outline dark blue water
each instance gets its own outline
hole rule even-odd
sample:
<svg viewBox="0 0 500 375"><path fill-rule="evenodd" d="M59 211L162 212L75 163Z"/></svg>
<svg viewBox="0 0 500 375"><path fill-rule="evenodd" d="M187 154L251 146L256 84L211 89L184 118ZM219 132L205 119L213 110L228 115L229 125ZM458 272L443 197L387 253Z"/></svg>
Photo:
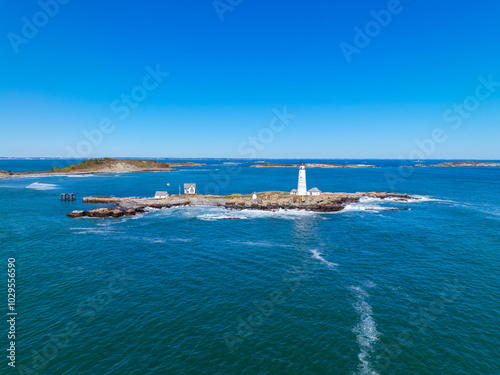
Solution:
<svg viewBox="0 0 500 375"><path fill-rule="evenodd" d="M308 188L316 186L323 191L394 191L422 197L417 203L365 200L339 213L232 211L220 208L198 207L158 210L140 216L114 219L68 219L65 214L75 209L98 207L82 204L80 198L88 195L151 196L159 189L175 193L183 182L196 182L199 192L227 194L296 188L297 170L249 168L246 160L209 160L207 167L183 168L173 172L144 173L70 177L46 177L0 180L0 241L4 268L9 257L17 258L17 300L16 369L33 374L458 374L500 374L499 356L500 244L500 168L398 168L400 161L348 160L334 162L378 164L380 169L307 169ZM0 170L42 170L53 161L1 161ZM78 202L59 202L60 193L77 193ZM1 342L7 350L7 322ZM5 358L0 373L9 373ZM411 210L390 211L392 206ZM228 166L222 162L243 163Z"/></svg>

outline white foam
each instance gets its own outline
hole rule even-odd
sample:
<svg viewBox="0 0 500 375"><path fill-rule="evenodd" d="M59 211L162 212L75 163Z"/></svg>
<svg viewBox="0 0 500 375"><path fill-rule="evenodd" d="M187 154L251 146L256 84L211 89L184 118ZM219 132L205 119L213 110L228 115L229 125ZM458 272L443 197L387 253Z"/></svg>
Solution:
<svg viewBox="0 0 500 375"><path fill-rule="evenodd" d="M264 247L292 247L289 245L279 244L275 244L265 241L260 242L248 241L229 241L230 243L237 244L245 245L249 246Z"/></svg>
<svg viewBox="0 0 500 375"><path fill-rule="evenodd" d="M196 216L199 220L211 221L225 219L230 219L234 220L243 219L243 220L250 219L269 218L293 220L304 217L318 216L318 214L313 212L300 210L290 210L280 209L271 211L255 210L245 209L239 210L220 208L209 208L210 212L201 214Z"/></svg>
<svg viewBox="0 0 500 375"><path fill-rule="evenodd" d="M373 312L371 307L366 300L369 296L367 292L360 287L349 287L353 292L357 300L352 304L359 317L359 321L352 331L356 334L357 342L359 346L359 350L358 358L360 362L358 366L358 375L379 375L371 366L370 361L370 356L373 350L373 346L379 339L380 333L377 329L376 324L373 318Z"/></svg>
<svg viewBox="0 0 500 375"><path fill-rule="evenodd" d="M387 202L410 203L417 203L433 201L442 202L452 202L426 195L410 195L410 198L393 197L381 198L373 197L369 197L365 196L360 198L360 202L381 202L379 203Z"/></svg>
<svg viewBox="0 0 500 375"><path fill-rule="evenodd" d="M319 217L319 213L309 211L297 210L290 210L280 209L272 211L268 211L245 209L241 210L235 209L228 209L223 207L205 206L182 206L178 207L157 209L153 208L147 208L153 216L172 216L190 219L196 219L205 221L228 220L244 220L264 218L287 219L292 220L304 217Z"/></svg>
<svg viewBox="0 0 500 375"><path fill-rule="evenodd" d="M169 241L178 242L192 242L193 240L194 239L186 238L169 238Z"/></svg>
<svg viewBox="0 0 500 375"><path fill-rule="evenodd" d="M134 215L124 217L124 219L127 218L125 219L133 220L142 219L145 215L145 213L137 213Z"/></svg>
<svg viewBox="0 0 500 375"><path fill-rule="evenodd" d="M109 229L104 229L105 227L103 229L95 228L71 228L75 231L72 233L76 234L80 234L85 235L89 234L108 235L113 231Z"/></svg>
<svg viewBox="0 0 500 375"><path fill-rule="evenodd" d="M338 266L338 264L327 261L326 259L322 257L322 253L315 249L311 249L310 251L312 254L312 258L319 260L323 263L327 265L329 267L333 267Z"/></svg>
<svg viewBox="0 0 500 375"><path fill-rule="evenodd" d="M374 281L368 280L364 282L363 285L368 288L373 288L377 285L373 282Z"/></svg>
<svg viewBox="0 0 500 375"><path fill-rule="evenodd" d="M361 297L365 298L369 297L369 294L362 288L358 286L351 286L347 289L350 289L356 297Z"/></svg>
<svg viewBox="0 0 500 375"><path fill-rule="evenodd" d="M94 177L98 177L97 175L93 174L76 174L74 175L65 175L65 177L72 178L77 178Z"/></svg>
<svg viewBox="0 0 500 375"><path fill-rule="evenodd" d="M25 187L29 189L40 190L50 190L59 188L59 186L54 184L49 184L36 182Z"/></svg>
<svg viewBox="0 0 500 375"><path fill-rule="evenodd" d="M441 200L429 197L423 196L414 196L410 199L401 198L393 197L382 199L383 198L367 197L366 196L360 198L358 202L349 204L345 206L341 212L346 211L365 211L377 213L381 211L393 210L394 208L398 208L393 205L387 207L385 204L389 203L391 204L396 203L400 204L411 203L418 203L426 201L441 201Z"/></svg>
<svg viewBox="0 0 500 375"><path fill-rule="evenodd" d="M371 205L351 204L347 204L341 212L346 211L344 212L348 212L355 211L353 212L360 211L370 211L376 213L380 211L387 210L389 208L376 205Z"/></svg>
<svg viewBox="0 0 500 375"><path fill-rule="evenodd" d="M454 201L435 198L430 196L420 195L412 195L412 199L413 198L415 199L407 202L412 203L431 202L452 202Z"/></svg>
<svg viewBox="0 0 500 375"><path fill-rule="evenodd" d="M357 203L352 203L345 206L343 211L369 211L378 212L382 210L388 210L390 207L384 207L377 203L382 203L381 199L377 198L361 197Z"/></svg>
<svg viewBox="0 0 500 375"><path fill-rule="evenodd" d="M162 238L142 238L139 240L146 242L160 244L162 244L166 242L166 240Z"/></svg>
<svg viewBox="0 0 500 375"><path fill-rule="evenodd" d="M182 169L184 168L177 169L176 167L172 167L176 170L174 171L168 171L169 173L174 172L186 172L184 171L191 172L209 172L213 170L211 169L199 169L195 167L191 167L188 169ZM217 170L219 169L214 169Z"/></svg>
<svg viewBox="0 0 500 375"><path fill-rule="evenodd" d="M227 219L235 220L244 219L249 219L249 218L245 216L241 216L237 217L236 215L233 215L218 213L215 214L205 214L199 215L198 214L197 219L205 221L213 221Z"/></svg>

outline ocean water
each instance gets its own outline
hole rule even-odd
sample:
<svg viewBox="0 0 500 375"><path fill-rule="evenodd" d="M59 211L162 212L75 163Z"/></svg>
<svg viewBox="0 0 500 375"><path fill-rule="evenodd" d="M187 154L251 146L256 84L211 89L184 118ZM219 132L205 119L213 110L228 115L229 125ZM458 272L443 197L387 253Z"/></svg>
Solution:
<svg viewBox="0 0 500 375"><path fill-rule="evenodd" d="M9 369L6 357L0 367L0 373L39 374L402 374L500 374L500 198L500 168L399 168L399 161L374 160L344 161L381 165L375 169L307 169L308 189L315 186L324 191L392 191L421 197L416 203L365 199L338 213L317 213L298 211L234 211L221 208L197 207L154 210L146 214L127 218L71 219L64 215L73 210L100 207L80 202L82 197L91 195L152 196L157 189L177 193L180 183L196 182L200 193L248 193L271 190L292 190L297 184L297 169L251 169L247 160L211 160L206 167L181 168L177 171L80 176L56 176L0 180L0 244L4 271L9 257L16 258L16 369ZM52 160L0 161L0 170L45 170ZM77 193L77 202L59 202L59 193ZM7 326L5 321L1 341L3 350L8 348ZM8 293L4 289L5 313ZM391 212L390 207L407 208Z"/></svg>

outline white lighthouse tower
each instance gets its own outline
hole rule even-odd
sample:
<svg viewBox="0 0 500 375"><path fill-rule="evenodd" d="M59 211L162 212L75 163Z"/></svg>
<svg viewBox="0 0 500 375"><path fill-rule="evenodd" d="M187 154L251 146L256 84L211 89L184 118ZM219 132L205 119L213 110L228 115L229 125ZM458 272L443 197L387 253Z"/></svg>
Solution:
<svg viewBox="0 0 500 375"><path fill-rule="evenodd" d="M297 191L297 195L306 195L308 194L307 190L306 181L306 174L304 162L302 161L299 168L298 185Z"/></svg>

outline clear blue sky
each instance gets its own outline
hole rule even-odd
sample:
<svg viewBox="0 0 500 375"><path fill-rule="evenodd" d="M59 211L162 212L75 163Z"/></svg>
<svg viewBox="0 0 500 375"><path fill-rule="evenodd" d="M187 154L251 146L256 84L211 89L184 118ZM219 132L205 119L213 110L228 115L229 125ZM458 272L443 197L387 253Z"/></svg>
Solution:
<svg viewBox="0 0 500 375"><path fill-rule="evenodd" d="M109 2L65 0L55 8L52 0L42 0L43 7L36 1L9 1L1 3L0 42L0 156L63 156L79 148L81 156L266 157L329 158L406 158L418 148L415 142L430 138L436 128L443 129L445 140L424 155L429 158L457 158L500 159L500 85L481 88L477 99L478 76L500 83L500 3L496 1L455 1L401 0L399 5L393 2L374 0L305 1L221 0L214 5L214 1L123 1ZM148 67L169 73L156 88L147 91L141 87L144 77L149 88L157 84L146 76ZM278 119L270 129L275 110L284 109L297 116L283 126ZM129 101L127 113L120 101L133 91L136 98L147 93L141 102ZM110 119L112 130L99 136L96 132L102 119ZM372 35L367 46L365 40L355 42L356 27ZM341 49L342 42L358 49L347 58ZM379 24L374 24L372 11L384 11ZM465 104L469 110L460 114L454 104ZM94 135L91 148L83 131ZM249 143L249 137L256 137L258 144ZM393 10L387 23L387 9Z"/></svg>

